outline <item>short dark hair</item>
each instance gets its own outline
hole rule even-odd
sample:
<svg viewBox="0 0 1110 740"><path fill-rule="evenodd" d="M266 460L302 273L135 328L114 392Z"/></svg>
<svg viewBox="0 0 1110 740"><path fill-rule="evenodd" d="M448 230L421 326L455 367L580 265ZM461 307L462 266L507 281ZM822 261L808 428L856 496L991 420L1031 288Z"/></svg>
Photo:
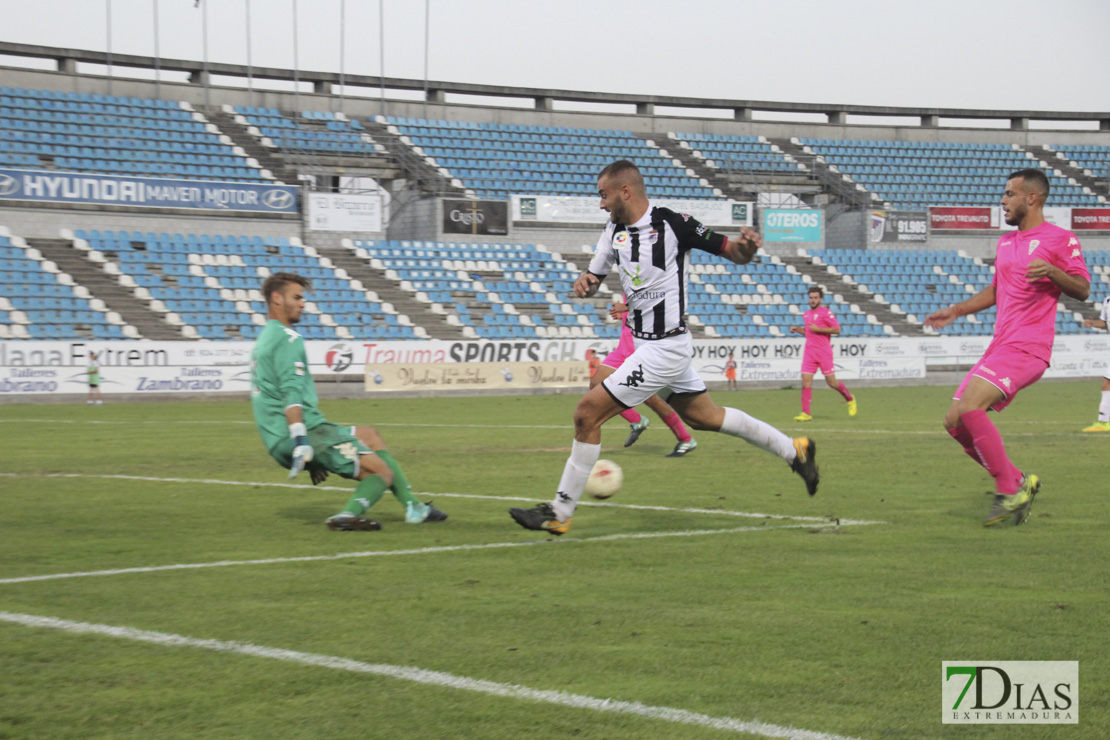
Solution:
<svg viewBox="0 0 1110 740"><path fill-rule="evenodd" d="M266 303L269 304L272 295L277 292L281 292L287 284L296 283L306 290L311 290L311 283L309 279L296 273L282 272L272 273L263 283L261 290Z"/></svg>
<svg viewBox="0 0 1110 740"><path fill-rule="evenodd" d="M615 161L604 168L598 176L599 180L603 178L608 177L619 179L627 179L629 183L637 187L642 191L644 188L644 182L642 174L636 164L626 159Z"/></svg>
<svg viewBox="0 0 1110 740"><path fill-rule="evenodd" d="M815 285L809 287L807 293L815 293L819 294L822 298L824 295L823 289L820 287Z"/></svg>
<svg viewBox="0 0 1110 740"><path fill-rule="evenodd" d="M1048 178L1042 170L1034 168L1025 168L1012 173L1007 178L1007 180L1019 178L1023 179L1029 189L1039 193L1041 197L1042 206L1050 194L1050 186Z"/></svg>

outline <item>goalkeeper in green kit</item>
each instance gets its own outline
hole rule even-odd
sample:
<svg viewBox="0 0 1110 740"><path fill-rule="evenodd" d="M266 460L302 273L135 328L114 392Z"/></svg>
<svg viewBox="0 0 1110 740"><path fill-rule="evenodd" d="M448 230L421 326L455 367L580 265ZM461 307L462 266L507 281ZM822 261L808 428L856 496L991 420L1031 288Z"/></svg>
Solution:
<svg viewBox="0 0 1110 740"><path fill-rule="evenodd" d="M363 515L381 499L388 488L405 507L405 521L409 523L437 522L447 519L446 514L416 499L400 466L391 456L378 432L371 426L342 427L327 421L320 411L314 382L310 373L303 338L292 328L300 319L306 303L304 293L312 287L308 278L293 273L279 272L268 277L261 286L269 320L255 343L251 356L251 403L258 429L270 455L294 477L306 468L314 485L323 481L330 472L359 481L354 493L342 511L326 519L327 529L343 531L372 531L381 529L380 523Z"/></svg>

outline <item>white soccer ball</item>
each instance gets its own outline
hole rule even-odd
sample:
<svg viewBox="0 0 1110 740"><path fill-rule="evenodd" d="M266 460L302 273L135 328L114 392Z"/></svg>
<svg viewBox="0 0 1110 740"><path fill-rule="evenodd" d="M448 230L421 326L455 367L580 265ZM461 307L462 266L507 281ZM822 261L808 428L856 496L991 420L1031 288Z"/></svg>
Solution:
<svg viewBox="0 0 1110 740"><path fill-rule="evenodd" d="M606 499L614 495L621 487L623 480L623 472L620 466L613 461L601 459L596 462L586 483L585 491L597 499Z"/></svg>

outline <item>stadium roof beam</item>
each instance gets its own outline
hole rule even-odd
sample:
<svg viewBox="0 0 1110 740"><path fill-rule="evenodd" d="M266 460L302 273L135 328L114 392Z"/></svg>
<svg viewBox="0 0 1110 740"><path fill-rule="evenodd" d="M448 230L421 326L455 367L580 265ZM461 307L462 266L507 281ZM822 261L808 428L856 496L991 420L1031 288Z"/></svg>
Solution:
<svg viewBox="0 0 1110 740"><path fill-rule="evenodd" d="M825 115L830 124L843 124L849 116L906 117L918 119L923 128L938 127L941 118L1007 121L1014 130L1027 130L1031 121L1098 121L1100 130L1110 132L1110 111L1019 111L801 103L770 101L748 101L600 92L555 90L423 80L296 70L209 62L206 69L209 74L233 78L290 81L295 78L312 84L315 91L328 90L335 85L427 92L427 102L442 102L447 93L471 96L520 99L523 107L551 111L555 101L631 105L641 115L654 115L655 107L731 110L735 120L750 121L753 112L804 113ZM202 84L206 67L201 61L160 58L94 51L5 42L0 42L0 55L55 60L59 72L76 75L78 63L138 69L185 72L192 81Z"/></svg>

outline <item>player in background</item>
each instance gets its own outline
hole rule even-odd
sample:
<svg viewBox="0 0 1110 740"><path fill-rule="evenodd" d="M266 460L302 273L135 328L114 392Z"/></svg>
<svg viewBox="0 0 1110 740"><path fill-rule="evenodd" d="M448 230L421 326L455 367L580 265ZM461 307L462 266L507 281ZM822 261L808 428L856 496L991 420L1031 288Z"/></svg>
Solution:
<svg viewBox="0 0 1110 740"><path fill-rule="evenodd" d="M1043 210L1049 191L1049 182L1043 171L1025 168L1009 175L1001 202L1007 224L1018 228L998 238L993 283L967 300L937 311L926 318L925 325L939 330L962 316L997 306L994 338L985 353L959 386L944 419L945 428L971 458L984 467L995 480L996 494L983 526L992 526L1010 518L1015 526L1026 522L1041 482L1035 474L1021 472L1008 458L1000 433L988 417L987 410L1000 411L1010 404L1019 391L1037 381L1049 366L1054 338L1057 302L1061 293L1082 301L1089 296L1090 278L1077 237L1071 232L1045 221Z"/></svg>
<svg viewBox="0 0 1110 740"><path fill-rule="evenodd" d="M728 390L738 390L738 386L736 374L737 370L737 363L734 358L734 352L730 350L728 358L725 364L725 373Z"/></svg>
<svg viewBox="0 0 1110 740"><path fill-rule="evenodd" d="M634 338L635 350L606 379L585 393L574 411L574 440L553 500L530 509L512 508L509 515L524 528L560 535L567 532L590 473L600 454L601 426L608 419L643 402L666 387L673 391L668 402L693 429L720 432L742 439L783 459L804 481L809 495L816 494L819 478L813 441L805 437L794 439L739 410L716 405L692 365L692 341L685 320L689 251L697 248L740 265L750 262L763 241L757 232L744 226L739 237L730 241L687 215L650 203L640 171L631 161L620 160L605 167L597 179L601 208L610 214L588 270L575 281L574 292L579 299L593 296L610 270L617 268L629 309L627 323Z"/></svg>
<svg viewBox="0 0 1110 740"><path fill-rule="evenodd" d="M626 322L628 305L622 301L614 301L608 312L611 317L621 322L622 327L618 347L606 356L597 372L591 376L590 388L594 387L615 371L635 349L633 336ZM697 442L692 438L678 414L670 405L657 395L653 395L644 402L654 411L673 432L677 440L674 450L665 456L669 457L681 457L696 448ZM628 447L635 443L649 424L649 419L640 415L635 409L630 408L618 414L631 424L630 433L623 446Z"/></svg>
<svg viewBox="0 0 1110 740"><path fill-rule="evenodd" d="M845 385L836 378L831 338L839 334L841 330L840 325L829 308L822 306L823 290L817 286L813 286L808 289L808 301L810 308L803 315L804 326L791 326L790 332L805 336L801 375L802 380L801 401L801 413L793 419L796 421L807 422L812 420L811 407L813 378L817 370L821 371L828 386L841 394L847 403L849 416L855 416L857 412L857 402Z"/></svg>
<svg viewBox="0 0 1110 740"><path fill-rule="evenodd" d="M102 393L100 389L100 364L97 358L97 353L90 351L89 358L89 363L87 367L87 376L88 388L87 405L102 405Z"/></svg>
<svg viewBox="0 0 1110 740"><path fill-rule="evenodd" d="M392 457L378 432L371 426L341 427L327 421L318 408L318 400L302 337L292 327L299 322L305 306L305 293L311 286L309 279L295 273L277 272L267 278L261 285L269 320L256 341L251 354L251 404L258 430L269 453L278 464L290 470L290 479L306 467L314 485L323 481L330 472L359 482L344 509L325 521L327 529L342 531L372 531L381 529L380 523L362 515L381 499L388 488L405 507L405 521L409 523L436 522L446 520L446 514L416 499L400 466Z"/></svg>
<svg viewBox="0 0 1110 740"><path fill-rule="evenodd" d="M1102 382L1101 401L1098 410L1097 422L1088 427L1084 428L1082 432L1110 432L1110 364L1107 369ZM1084 319L1084 328L1094 328L1107 329L1110 324L1110 295L1103 300L1099 319Z"/></svg>

